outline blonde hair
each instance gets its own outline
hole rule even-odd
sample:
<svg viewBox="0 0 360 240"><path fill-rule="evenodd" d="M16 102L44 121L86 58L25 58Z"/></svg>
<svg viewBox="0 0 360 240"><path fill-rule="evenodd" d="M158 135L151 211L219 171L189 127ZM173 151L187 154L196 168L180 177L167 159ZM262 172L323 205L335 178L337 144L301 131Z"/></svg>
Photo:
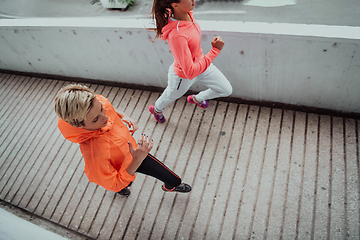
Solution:
<svg viewBox="0 0 360 240"><path fill-rule="evenodd" d="M72 84L66 86L59 90L55 98L55 112L58 116L58 117L67 122L71 125L75 127L83 127L85 118L87 114L93 106L93 100L95 97L95 93L85 86L76 84Z"/></svg>

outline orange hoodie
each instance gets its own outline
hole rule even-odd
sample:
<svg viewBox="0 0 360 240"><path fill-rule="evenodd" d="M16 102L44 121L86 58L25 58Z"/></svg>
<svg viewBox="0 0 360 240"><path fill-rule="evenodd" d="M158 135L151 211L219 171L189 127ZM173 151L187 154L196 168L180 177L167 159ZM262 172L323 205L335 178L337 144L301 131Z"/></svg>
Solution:
<svg viewBox="0 0 360 240"><path fill-rule="evenodd" d="M169 18L168 23L163 27L161 39L165 41L168 40L169 46L174 58L174 71L180 78L192 79L203 73L217 56L220 52L220 50L214 47L204 56L201 47L201 29L193 16L193 12L191 10L189 14L193 22L186 21L182 21L171 18Z"/></svg>
<svg viewBox="0 0 360 240"><path fill-rule="evenodd" d="M108 99L98 94L96 98L102 105L108 117L108 122L106 126L96 131L89 131L82 128L72 127L71 125L59 118L58 123L58 127L65 138L70 141L79 144L85 163L85 173L90 181L95 183L105 188L105 189L117 192L126 187L131 182L135 180L135 175L130 175L126 170L126 169L132 160L132 156L129 150L128 142L131 142L134 148L136 148L136 142L129 132L129 129L123 123Z"/></svg>

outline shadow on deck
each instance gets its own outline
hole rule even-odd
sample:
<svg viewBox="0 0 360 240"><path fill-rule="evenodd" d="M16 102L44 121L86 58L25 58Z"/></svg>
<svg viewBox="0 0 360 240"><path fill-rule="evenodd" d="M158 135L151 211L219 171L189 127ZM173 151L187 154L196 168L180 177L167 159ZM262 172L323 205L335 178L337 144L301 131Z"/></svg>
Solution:
<svg viewBox="0 0 360 240"><path fill-rule="evenodd" d="M151 153L182 177L184 181L192 185L193 189L190 194L163 193L161 183L149 177L139 174L131 188L132 193L129 198L124 198L88 181L83 171L84 165L78 145L65 140L57 128L57 118L53 110L53 99L58 90L69 82L5 74L0 74L0 199L59 225L83 234L84 238L105 239L295 239L359 239L359 144L360 120L217 101L210 101L210 107L205 110L188 103L184 96L164 110L167 122L158 125L147 109L158 97L160 93L100 85L86 84L94 91L105 96L119 109L138 121L139 129L134 135L136 139L144 132L156 142Z"/></svg>

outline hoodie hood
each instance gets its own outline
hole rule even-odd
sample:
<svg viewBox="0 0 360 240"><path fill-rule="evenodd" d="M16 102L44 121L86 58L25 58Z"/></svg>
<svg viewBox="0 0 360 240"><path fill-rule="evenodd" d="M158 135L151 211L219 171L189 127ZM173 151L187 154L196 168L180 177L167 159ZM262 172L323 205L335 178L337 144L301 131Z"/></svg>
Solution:
<svg viewBox="0 0 360 240"><path fill-rule="evenodd" d="M168 23L163 27L162 32L161 39L165 41L170 37L172 31L175 30L176 30L176 34L177 33L183 32L183 30L189 27L193 26L194 23L197 24L193 16L193 11L190 11L189 14L193 22L178 20L175 19L170 17L168 20Z"/></svg>
<svg viewBox="0 0 360 240"><path fill-rule="evenodd" d="M86 130L82 128L79 128L71 126L70 124L59 118L58 121L58 125L59 129L64 137L68 140L74 143L78 143L79 144L84 142L100 134L101 134L101 130L91 131Z"/></svg>

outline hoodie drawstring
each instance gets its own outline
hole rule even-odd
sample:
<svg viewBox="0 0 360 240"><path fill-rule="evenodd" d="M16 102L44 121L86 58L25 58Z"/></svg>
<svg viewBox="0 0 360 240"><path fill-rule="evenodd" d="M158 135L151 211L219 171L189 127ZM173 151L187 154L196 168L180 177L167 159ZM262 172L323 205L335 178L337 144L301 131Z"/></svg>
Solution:
<svg viewBox="0 0 360 240"><path fill-rule="evenodd" d="M177 26L177 30L179 34L179 27L180 21L178 21Z"/></svg>
<svg viewBox="0 0 360 240"><path fill-rule="evenodd" d="M93 144L93 138L91 138L90 141L90 146L91 154L91 158L94 159L94 155L93 150L94 149Z"/></svg>

